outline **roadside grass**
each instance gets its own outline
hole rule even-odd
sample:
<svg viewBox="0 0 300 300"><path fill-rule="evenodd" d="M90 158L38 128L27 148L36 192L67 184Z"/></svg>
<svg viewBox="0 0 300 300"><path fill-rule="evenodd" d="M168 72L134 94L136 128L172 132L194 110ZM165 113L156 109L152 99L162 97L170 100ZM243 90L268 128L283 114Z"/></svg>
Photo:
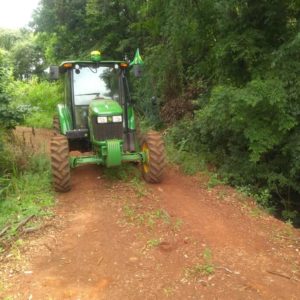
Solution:
<svg viewBox="0 0 300 300"><path fill-rule="evenodd" d="M294 241L296 239L296 241L298 241L293 230L293 225L289 221L285 223L282 229L278 230L273 230L272 238L280 240Z"/></svg>
<svg viewBox="0 0 300 300"><path fill-rule="evenodd" d="M204 157L199 154L192 153L186 150L185 151L186 145L186 140L182 141L179 146L175 146L175 145L171 138L167 134L165 137L165 148L168 162L173 165L177 165L184 174L189 175L195 175L199 173L205 174L209 179L206 186L209 190L217 186L226 184L226 180L220 177L218 173L210 171L208 167Z"/></svg>
<svg viewBox="0 0 300 300"><path fill-rule="evenodd" d="M183 140L175 145L170 135L167 130L165 137L165 144L167 157L169 164L177 165L184 174L189 175L203 174L209 178L207 183L202 186L208 189L212 189L217 186L229 184L229 179L221 176L213 167L211 172L211 169L207 164L204 156L200 154L199 155L188 151L187 140ZM282 204L284 205L284 209L280 209L276 203L272 194L268 188L258 188L248 185L246 186L235 186L235 188L238 192L237 199L239 199L243 202L248 202L250 198L255 200L257 207L255 208L249 208L249 215L255 217L260 217L265 214L274 215L281 218L284 221L289 221L293 224L300 214L294 209L290 209L291 205L285 199L281 199ZM218 199L223 201L227 194L219 191Z"/></svg>
<svg viewBox="0 0 300 300"><path fill-rule="evenodd" d="M51 207L54 203L54 196L51 185L50 162L46 154L35 154L29 151L19 151L17 143L16 145L9 145L9 149L14 149L14 153L10 153L11 165L11 172L8 172L4 175L5 183L0 186L0 251L7 248L13 240L15 240L19 232L28 225L32 226L38 217L51 215ZM23 155L25 157L19 157Z"/></svg>
<svg viewBox="0 0 300 300"><path fill-rule="evenodd" d="M184 150L184 143L182 143L178 150L177 148L172 141L166 135L165 140L165 148L167 156L167 159L169 163L178 165L183 172L184 173L188 175L194 175L198 172L206 170L206 166L204 161L200 156L193 153L188 152Z"/></svg>

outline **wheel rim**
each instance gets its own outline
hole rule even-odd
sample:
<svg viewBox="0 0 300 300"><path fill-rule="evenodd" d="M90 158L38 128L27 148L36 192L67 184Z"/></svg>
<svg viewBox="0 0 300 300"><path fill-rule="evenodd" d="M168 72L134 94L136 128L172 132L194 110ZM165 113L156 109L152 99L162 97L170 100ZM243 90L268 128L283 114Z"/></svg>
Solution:
<svg viewBox="0 0 300 300"><path fill-rule="evenodd" d="M143 143L142 148L142 152L146 153L145 154L146 160L147 161L143 162L143 167L144 173L148 173L149 171L149 163L150 159L149 152L149 148L147 144L145 143Z"/></svg>

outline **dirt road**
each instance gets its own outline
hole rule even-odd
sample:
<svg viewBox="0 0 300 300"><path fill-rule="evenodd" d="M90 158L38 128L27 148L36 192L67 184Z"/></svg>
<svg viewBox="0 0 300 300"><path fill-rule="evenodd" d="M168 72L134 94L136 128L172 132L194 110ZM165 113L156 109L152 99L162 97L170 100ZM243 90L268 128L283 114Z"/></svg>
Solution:
<svg viewBox="0 0 300 300"><path fill-rule="evenodd" d="M97 166L85 166L74 170L72 174L72 191L65 194L57 195L57 205L55 209L55 215L41 231L28 236L21 250L17 271L13 269L8 275L10 286L2 292L2 297L9 296L13 299L177 299L300 299L300 232L261 211L248 199L226 186L209 187L207 178L203 175L188 177L182 174L174 167L168 167L164 182L158 185L147 185L131 174L134 168L120 169L121 181ZM41 140L46 140L50 137L42 132Z"/></svg>

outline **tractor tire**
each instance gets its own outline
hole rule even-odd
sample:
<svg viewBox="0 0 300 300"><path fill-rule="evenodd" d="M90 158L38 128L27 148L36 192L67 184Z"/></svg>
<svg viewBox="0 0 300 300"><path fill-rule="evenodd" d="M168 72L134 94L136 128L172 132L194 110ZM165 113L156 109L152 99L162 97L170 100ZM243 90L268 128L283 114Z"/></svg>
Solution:
<svg viewBox="0 0 300 300"><path fill-rule="evenodd" d="M52 126L55 134L59 134L60 132L60 127L59 118L56 114L53 118L53 124Z"/></svg>
<svg viewBox="0 0 300 300"><path fill-rule="evenodd" d="M66 137L62 135L57 135L52 137L50 145L51 161L52 174L53 180L53 184L55 191L60 192L66 192L70 191L71 187L70 165L69 162L69 148L68 141Z"/></svg>
<svg viewBox="0 0 300 300"><path fill-rule="evenodd" d="M142 175L146 182L151 183L160 183L163 178L163 174L165 166L165 155L164 144L161 136L158 132L150 131L142 138L141 149L146 154L148 161L142 164Z"/></svg>

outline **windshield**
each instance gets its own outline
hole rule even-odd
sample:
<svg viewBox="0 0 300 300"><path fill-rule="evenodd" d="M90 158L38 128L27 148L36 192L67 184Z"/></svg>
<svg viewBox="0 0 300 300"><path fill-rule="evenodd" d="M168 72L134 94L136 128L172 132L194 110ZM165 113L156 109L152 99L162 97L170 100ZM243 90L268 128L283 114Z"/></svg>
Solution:
<svg viewBox="0 0 300 300"><path fill-rule="evenodd" d="M75 105L88 105L92 100L96 98L101 99L113 99L118 101L118 84L117 73L114 68L100 66L99 68L85 67L81 68L78 70L73 70L74 96Z"/></svg>

